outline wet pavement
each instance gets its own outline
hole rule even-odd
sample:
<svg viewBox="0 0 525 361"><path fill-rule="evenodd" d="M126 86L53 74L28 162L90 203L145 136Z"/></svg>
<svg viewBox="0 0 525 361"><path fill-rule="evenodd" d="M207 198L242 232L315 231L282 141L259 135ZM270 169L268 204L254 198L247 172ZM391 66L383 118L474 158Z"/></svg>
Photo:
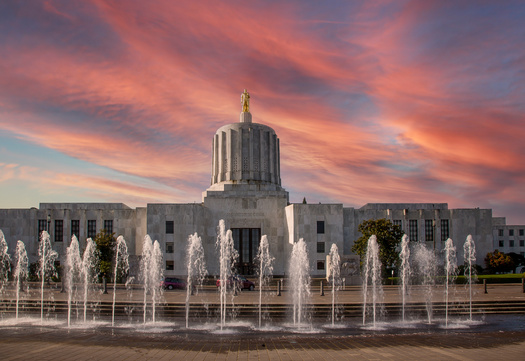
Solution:
<svg viewBox="0 0 525 361"><path fill-rule="evenodd" d="M418 320L405 324L395 321L379 324L374 328L361 326L359 319L347 320L334 329L325 324L315 324L311 327L298 329L286 324L276 324L263 330L258 330L248 321L226 324L222 331L217 324L194 324L190 330L186 329L182 320L144 324L127 324L120 319L117 327L112 327L106 321L68 328L65 320L48 320L41 324L39 319L22 319L17 323L7 320L0 322L0 359L5 360L92 360L96 359L109 360L302 360L340 360L352 358L367 360L496 360L521 360L525 351L525 315L491 315L477 319L472 323L455 319L446 329L442 319L437 319L430 325Z"/></svg>
<svg viewBox="0 0 525 361"><path fill-rule="evenodd" d="M346 360L350 358L369 360L522 360L525 354L525 314L514 312L510 314L475 314L471 323L465 315L455 315L446 320L439 314L429 323L415 316L404 324L392 316L386 322L363 326L361 318L346 317L332 328L327 318L315 318L312 324L306 327L295 327L283 319L263 322L263 330L256 329L256 319L244 318L228 322L221 330L216 317L190 319L190 329L185 329L185 319L159 317L159 322L142 324L138 308L133 317L117 316L115 328L108 317L99 317L98 321L82 324L77 313L68 329L64 313L50 313L43 322L33 313L21 312L21 318L15 323L12 313L3 315L0 324L0 360L235 360ZM525 297L520 285L490 285L486 295L481 285L477 285L474 294L474 301L493 302L511 301L524 303ZM349 288L339 294L339 302L359 305L362 298L359 287ZM211 288L207 291L192 297L192 303L215 303L218 295L215 289ZM163 301L173 304L183 304L186 295L185 291L166 291ZM399 289L394 286L384 288L385 302L400 302ZM259 293L244 291L236 299L236 304L253 304ZM282 297L270 292L265 304L274 305L290 303L284 291ZM311 302L320 305L330 303L331 297L321 295L314 289ZM65 299L65 294L50 289L56 302ZM465 288L461 287L453 294L456 299L464 299ZM410 300L417 301L421 298L418 288L413 288ZM117 298L125 300L130 298L125 290L120 290ZM436 291L434 301L442 301L442 293ZM36 292L23 296L27 299L37 298ZM132 295L138 301L142 296L140 290ZM109 298L111 294L101 296Z"/></svg>

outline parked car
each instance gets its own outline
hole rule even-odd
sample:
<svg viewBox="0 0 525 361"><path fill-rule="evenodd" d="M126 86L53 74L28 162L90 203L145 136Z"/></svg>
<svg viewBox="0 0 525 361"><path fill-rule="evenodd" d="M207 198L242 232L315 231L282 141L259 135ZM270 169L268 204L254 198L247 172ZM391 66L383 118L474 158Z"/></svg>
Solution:
<svg viewBox="0 0 525 361"><path fill-rule="evenodd" d="M166 277L162 283L162 287L169 290L178 289L186 289L186 281L182 280L182 279L170 277Z"/></svg>
<svg viewBox="0 0 525 361"><path fill-rule="evenodd" d="M251 291L255 290L255 283L247 279L243 276L237 275L234 276L230 276L227 281L227 287L230 287L235 284L239 289L247 289ZM216 287L220 287L221 283L219 278L216 282Z"/></svg>

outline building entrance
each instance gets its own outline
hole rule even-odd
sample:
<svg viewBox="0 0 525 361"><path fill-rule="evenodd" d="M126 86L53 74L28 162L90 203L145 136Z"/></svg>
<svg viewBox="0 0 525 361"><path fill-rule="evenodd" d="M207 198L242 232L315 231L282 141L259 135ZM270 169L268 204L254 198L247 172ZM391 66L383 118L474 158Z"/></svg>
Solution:
<svg viewBox="0 0 525 361"><path fill-rule="evenodd" d="M254 275L256 271L254 260L257 254L261 235L261 228L231 228L235 249L239 252L239 257L237 267L239 274L248 275Z"/></svg>

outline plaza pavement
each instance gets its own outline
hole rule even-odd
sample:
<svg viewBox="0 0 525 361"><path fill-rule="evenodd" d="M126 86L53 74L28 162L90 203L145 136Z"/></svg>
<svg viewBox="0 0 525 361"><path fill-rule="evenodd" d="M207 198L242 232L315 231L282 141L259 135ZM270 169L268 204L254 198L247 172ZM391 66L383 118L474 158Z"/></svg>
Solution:
<svg viewBox="0 0 525 361"><path fill-rule="evenodd" d="M265 334L240 332L233 334L187 333L180 330L167 333L157 333L154 329L141 332L133 332L106 327L89 329L69 329L62 327L0 325L0 360L311 360L490 360L525 360L525 326L514 329L482 329L431 331L401 331L396 334L381 332L366 332L354 331L351 335L343 332L299 335L284 331ZM488 302L516 301L525 303L525 295L519 283L518 284L488 285L486 295L482 284L474 287L474 300ZM362 303L360 287L348 287L338 295L341 303ZM218 297L216 290L211 288L193 297L192 302L215 302ZM164 300L168 303L181 303L185 301L185 291L178 290L164 292ZM385 286L385 302L400 302L401 297L397 286ZM325 289L325 296L319 296L319 287L312 289L312 304L330 304L329 289ZM280 304L289 303L289 294L285 291L279 297L273 291L268 293L267 304ZM242 291L236 299L236 303L254 303L258 292ZM410 293L412 300L417 301L423 294L416 286ZM452 294L459 299L466 295L465 287L461 286ZM435 301L443 301L443 291L437 287L434 293ZM56 300L67 297L56 288L53 292ZM142 296L139 290L135 290L133 298L140 302ZM101 296L104 302L113 298L111 293ZM118 290L118 296L123 297L125 290Z"/></svg>

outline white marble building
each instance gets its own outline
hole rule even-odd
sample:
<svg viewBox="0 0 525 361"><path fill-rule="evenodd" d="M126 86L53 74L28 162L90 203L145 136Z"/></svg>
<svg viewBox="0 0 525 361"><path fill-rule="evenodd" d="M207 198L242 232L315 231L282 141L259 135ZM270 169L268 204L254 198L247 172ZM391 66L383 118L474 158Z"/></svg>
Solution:
<svg viewBox="0 0 525 361"><path fill-rule="evenodd" d="M148 234L162 245L167 275L185 275L185 254L188 236L197 232L204 244L209 274L218 274L217 252L215 245L219 220L224 219L227 227L232 230L236 247L239 252L239 274L253 274L253 262L261 235L267 235L271 253L275 258L274 275L286 275L287 265L293 242L303 238L308 246L311 274L315 276L325 276L325 262L332 243L337 244L341 254L350 257L353 242L360 237L358 226L363 220L386 218L401 226L413 241L425 242L427 246L441 252L448 237L452 238L457 246L459 264L463 257L462 244L470 233L475 239L478 257L477 263L482 265L485 254L496 248L506 252L525 253L524 226L506 226L504 218L492 218L492 209L448 209L447 203L367 204L360 208L345 207L341 204L290 204L287 190L281 187L279 139L274 130L267 126L252 122L249 106L245 101L239 122L226 125L217 130L213 138L211 186L203 193L202 202L197 204L149 204L145 207L131 208L121 203L41 203L39 209L0 209L0 228L4 234L11 252L15 249L17 240L22 240L26 245L31 262L36 262L39 232L49 230L54 248L63 258L72 235L76 234L82 246L88 237L92 237L102 229L125 236L130 254L140 256L144 236Z"/></svg>

